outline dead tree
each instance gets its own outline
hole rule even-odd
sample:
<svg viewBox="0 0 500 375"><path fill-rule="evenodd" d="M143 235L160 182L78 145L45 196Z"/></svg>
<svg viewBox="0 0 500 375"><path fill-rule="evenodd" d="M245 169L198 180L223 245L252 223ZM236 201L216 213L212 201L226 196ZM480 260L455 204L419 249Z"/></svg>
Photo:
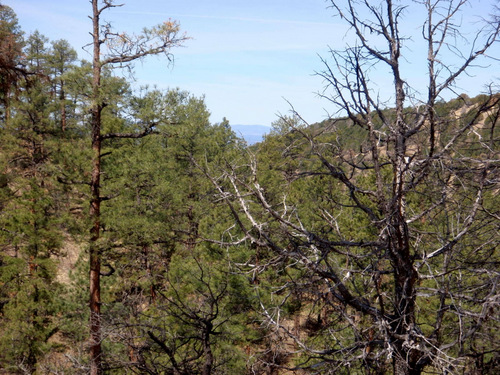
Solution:
<svg viewBox="0 0 500 375"><path fill-rule="evenodd" d="M334 105L338 119L332 118L319 125L311 126L295 112L293 119L283 117L279 128L291 131L276 141L281 145L279 159L270 161L277 180L270 179L262 151L244 161L233 160L218 171L206 171L233 215L236 225L228 229L226 238L219 241L221 245L251 244L257 249L266 249L266 256L256 255L240 266L255 275L278 269L289 278L278 290L284 295L275 306L262 304L263 313L270 325L294 342L300 365L281 366L292 370L306 369L324 374L350 371L356 367L367 373L421 374L426 369L444 373L493 372L498 363L498 335L494 328L498 321L498 246L499 213L498 208L499 155L498 138L499 97L490 81L485 95L473 101L464 96L458 97L455 110L447 110L442 100L445 93L454 92L457 80L486 58L498 39L500 24L497 16L469 39L463 39L457 21L468 1L423 1L401 6L391 0L378 2L346 0L344 6L333 0L330 5L347 25L355 40L354 45L341 51L332 50L329 59L323 59L325 69L319 73L326 85L320 95ZM410 40L400 31L405 17L413 17L415 7L426 14L420 36L428 48L423 64L427 66L425 94L418 93L405 78L404 62ZM298 290L303 290L303 308L320 315L314 330L299 335L283 320L281 306ZM384 100L378 88L393 85L390 99ZM378 82L370 74L382 71L390 73ZM303 186L314 186L313 192Z"/></svg>

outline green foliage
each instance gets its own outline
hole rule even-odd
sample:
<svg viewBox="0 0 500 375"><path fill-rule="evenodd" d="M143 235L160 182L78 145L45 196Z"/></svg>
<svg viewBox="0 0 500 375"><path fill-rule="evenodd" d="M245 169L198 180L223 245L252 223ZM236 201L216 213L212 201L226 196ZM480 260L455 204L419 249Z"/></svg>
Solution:
<svg viewBox="0 0 500 375"><path fill-rule="evenodd" d="M124 140L103 151L109 153L103 161L106 172L104 193L114 198L104 203L102 216L104 229L102 244L104 262L109 262L117 273L110 278L109 313L112 318L109 324L114 325L118 316L122 318L120 326L128 326L128 333L113 342L118 345L110 355L109 363L124 363L128 346L141 360L135 366L139 368L174 368L176 363L190 373L198 373L208 355L203 345L204 332L210 336L210 350L215 359L213 373L230 373L232 368L239 372L245 366L240 349L228 350L236 343L241 346L246 339L235 340L229 332L247 330L237 317L247 312L251 304L239 277L219 271L215 272L216 267L225 268L226 260L218 247L200 243L219 229L220 217L212 215L219 209L211 204L213 187L204 175L202 165L207 168L229 155L238 142L226 123L211 126L208 120L209 114L202 100L178 90L167 92L151 91L130 99L130 109L124 112L128 115L118 132L140 131L143 123L154 121L156 134L145 138ZM193 351L200 355L190 361Z"/></svg>

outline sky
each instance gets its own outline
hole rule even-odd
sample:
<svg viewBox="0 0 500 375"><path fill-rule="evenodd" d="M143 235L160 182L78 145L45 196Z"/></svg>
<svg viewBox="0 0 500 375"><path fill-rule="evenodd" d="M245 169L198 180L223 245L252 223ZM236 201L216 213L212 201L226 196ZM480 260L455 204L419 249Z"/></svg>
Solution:
<svg viewBox="0 0 500 375"><path fill-rule="evenodd" d="M325 69L319 56L328 57L329 48L340 49L352 42L346 28L324 0L122 0L123 6L103 13L102 19L110 22L117 31L138 32L143 28L155 25L169 19L177 20L190 38L183 47L173 49L174 63L169 65L164 57L150 57L135 65L136 86L150 85L163 89L179 87L198 97L203 96L214 123L226 118L233 124L270 126L281 115L290 114L291 106L310 123L322 120L337 110L327 101L320 99L318 94L325 84L315 72ZM4 4L13 8L17 15L22 29L28 34L37 30L51 40L66 39L77 51L80 58L90 60L92 56L81 47L90 42L91 21L88 17L92 8L88 0L0 0ZM419 90L424 90L422 79L426 66L425 53L414 37L406 42L410 57L404 61L406 78ZM484 69L476 69L471 77L459 82L459 90L477 95L483 88L482 83L500 73L500 63L491 58L483 63ZM487 16L495 0L474 0L462 17L470 17L474 14ZM405 25L407 36L418 36L423 14L409 13ZM380 80L376 89L389 95L390 84L384 78L385 71L374 72L374 81ZM500 56L498 42L491 54Z"/></svg>

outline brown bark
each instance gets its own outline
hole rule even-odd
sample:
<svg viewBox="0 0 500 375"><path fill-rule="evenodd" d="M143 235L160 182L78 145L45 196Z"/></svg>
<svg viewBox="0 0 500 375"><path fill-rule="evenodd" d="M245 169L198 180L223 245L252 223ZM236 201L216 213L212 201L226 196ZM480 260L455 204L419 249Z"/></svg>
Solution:
<svg viewBox="0 0 500 375"><path fill-rule="evenodd" d="M101 321L100 273L101 263L100 251L97 244L100 234L100 183L101 165L100 161L101 157L101 113L103 108L99 94L101 74L99 29L99 17L98 0L92 0L93 12L93 79L92 83L93 93L93 100L91 112L92 118L92 148L93 154L91 184L91 194L90 215L93 225L91 229L90 247L89 251L90 273L89 277L90 297L90 371L91 375L97 375L102 374Z"/></svg>
<svg viewBox="0 0 500 375"><path fill-rule="evenodd" d="M60 95L59 97L61 104L60 103L61 109L61 131L64 133L66 130L66 122L67 124L66 115L66 109L65 98L64 85L61 81Z"/></svg>
<svg viewBox="0 0 500 375"><path fill-rule="evenodd" d="M7 87L5 94L4 102L5 108L5 122L8 122L11 116L10 112L10 87Z"/></svg>

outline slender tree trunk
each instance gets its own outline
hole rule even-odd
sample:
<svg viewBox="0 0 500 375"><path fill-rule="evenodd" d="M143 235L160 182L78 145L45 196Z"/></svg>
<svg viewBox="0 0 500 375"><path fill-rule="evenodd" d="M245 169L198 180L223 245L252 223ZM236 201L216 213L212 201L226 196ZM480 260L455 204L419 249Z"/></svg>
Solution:
<svg viewBox="0 0 500 375"><path fill-rule="evenodd" d="M98 375L102 374L102 355L101 342L102 338L101 325L100 269L101 265L101 259L100 250L98 246L98 241L100 234L100 205L101 201L100 192L101 158L101 115L103 107L99 93L101 73L99 27L99 17L98 0L92 0L93 10L93 79L92 83L93 91L93 99L91 112L92 118L92 150L93 154L91 184L91 196L90 215L92 223L89 253L90 271L89 279L90 297L90 375Z"/></svg>
<svg viewBox="0 0 500 375"><path fill-rule="evenodd" d="M101 265L100 252L97 244L100 233L100 159L100 140L99 132L93 129L93 138L92 142L93 154L93 165L91 185L91 191L92 197L90 210L90 214L93 225L91 229L90 248L89 252L90 272L89 280L90 292L90 324L91 346L90 350L91 364L91 375L97 375L102 373L101 358L101 319L100 278L100 269Z"/></svg>
<svg viewBox="0 0 500 375"><path fill-rule="evenodd" d="M65 99L64 84L65 83L61 82L60 93L59 100L60 98L61 114L61 129L62 133L65 133L66 129L66 110Z"/></svg>
<svg viewBox="0 0 500 375"><path fill-rule="evenodd" d="M9 85L7 85L4 101L5 107L5 123L6 121L7 123L11 116L10 105L10 90L11 92Z"/></svg>

